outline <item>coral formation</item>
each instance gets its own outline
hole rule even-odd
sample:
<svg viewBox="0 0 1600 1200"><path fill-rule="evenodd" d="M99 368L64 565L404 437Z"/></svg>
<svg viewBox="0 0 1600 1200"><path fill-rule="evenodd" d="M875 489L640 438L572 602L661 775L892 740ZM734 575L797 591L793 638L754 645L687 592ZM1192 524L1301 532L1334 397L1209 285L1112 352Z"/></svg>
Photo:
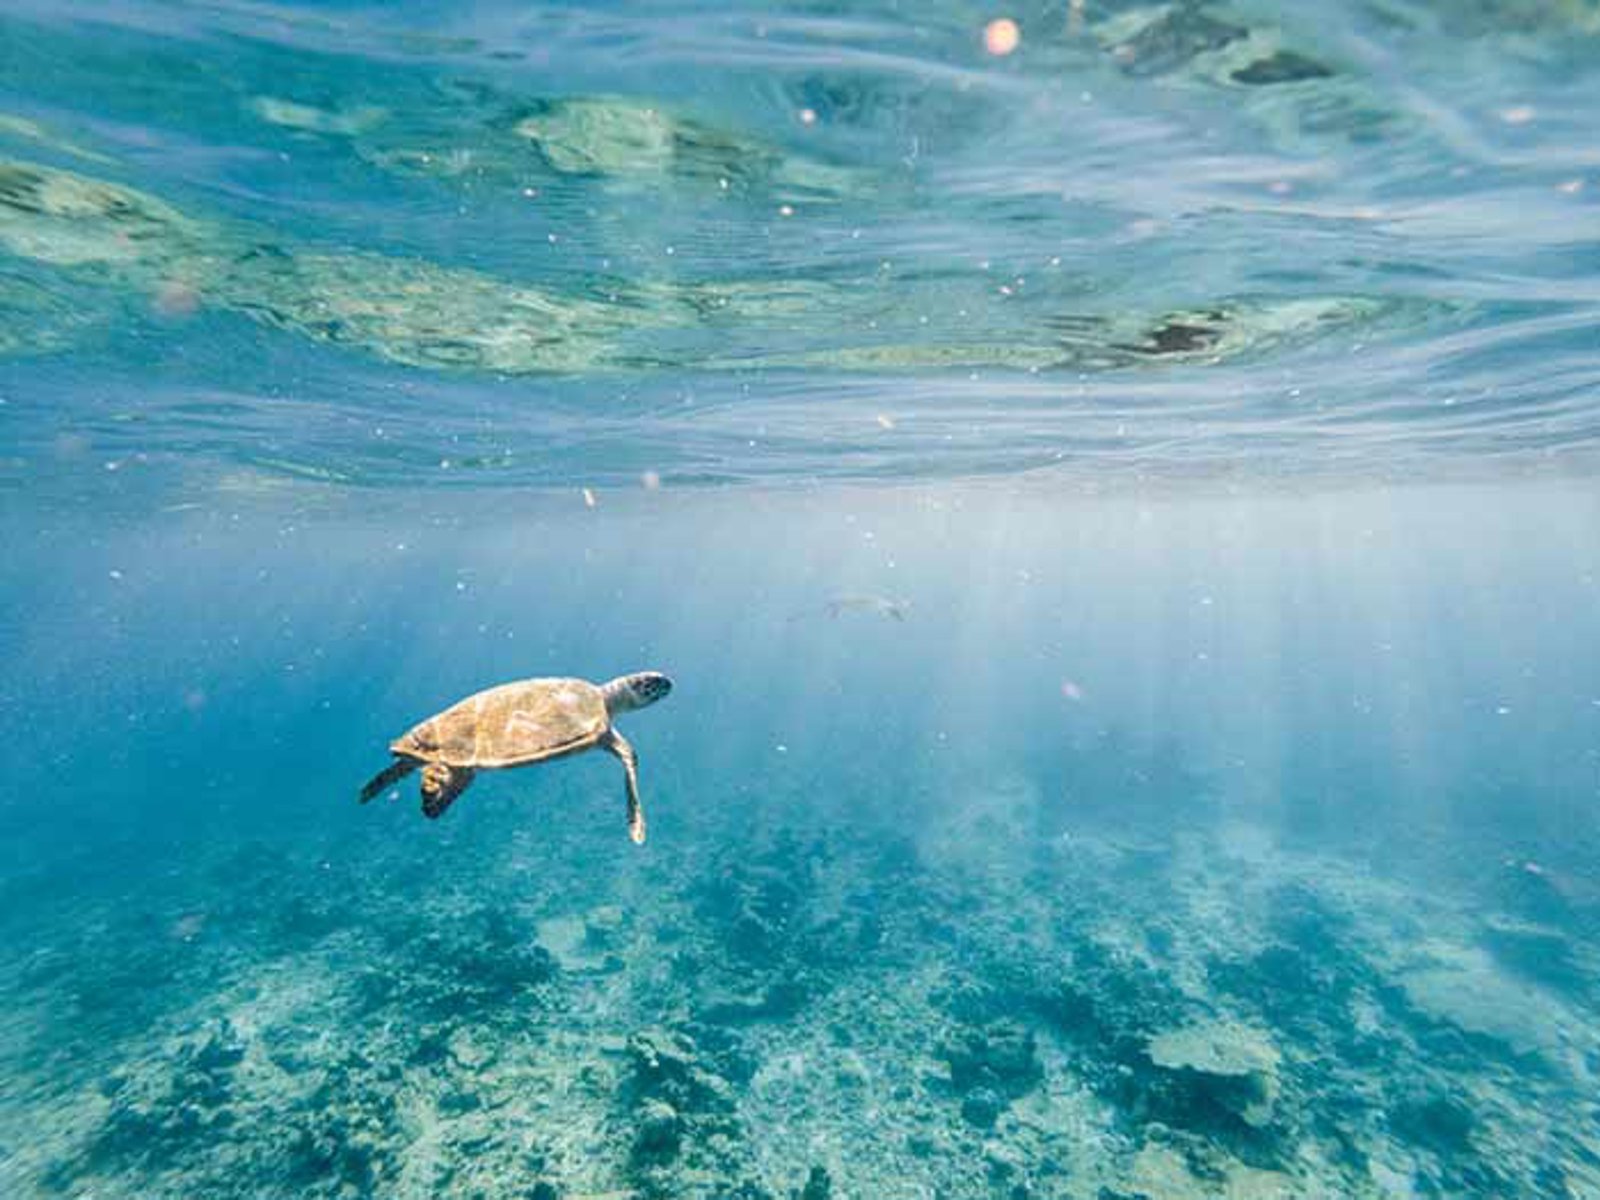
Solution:
<svg viewBox="0 0 1600 1200"><path fill-rule="evenodd" d="M521 851L477 865L471 887L442 870L396 891L404 851L346 856L337 882L356 910L326 904L327 872L249 849L169 884L170 921L134 923L96 896L62 905L53 920L106 931L96 955L54 955L11 933L3 996L13 1019L0 1045L15 1097L0 1113L8 1173L27 1194L125 1196L257 1194L736 1196L764 1200L928 1191L972 1197L1383 1194L1580 1195L1600 1184L1593 1135L1570 1117L1597 1054L1586 957L1573 950L1551 979L1529 977L1558 935L1379 881L1326 859L1230 854L1226 837L1193 829L1159 849L1090 829L1040 856L1015 798L1010 875L995 872L994 844L978 858L923 857L875 829L724 837L721 845L692 844L626 887L650 889L647 912L577 874L600 845L584 837L529 890ZM1421 943L1396 936L1423 904L1433 935ZM434 897L420 909L405 900L419 885Z"/></svg>

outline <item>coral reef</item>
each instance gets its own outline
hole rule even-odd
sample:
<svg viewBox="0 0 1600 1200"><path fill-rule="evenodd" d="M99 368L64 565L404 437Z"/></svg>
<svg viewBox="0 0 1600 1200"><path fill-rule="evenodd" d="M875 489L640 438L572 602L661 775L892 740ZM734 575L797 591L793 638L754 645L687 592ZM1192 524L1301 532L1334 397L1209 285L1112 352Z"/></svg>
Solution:
<svg viewBox="0 0 1600 1200"><path fill-rule="evenodd" d="M869 823L814 829L710 820L671 852L611 873L616 831L547 827L532 841L507 810L481 806L459 840L423 860L421 836L345 835L324 845L233 845L153 881L124 878L78 894L35 892L27 924L6 918L0 1063L14 1085L0 1111L1 1176L11 1194L38 1196L618 1196L806 1200L855 1195L1082 1198L1431 1194L1581 1196L1600 1190L1600 1141L1587 1106L1599 1053L1592 954L1570 931L1328 858L1283 850L1249 829L1192 821L1159 842L1137 842L1109 827L1039 838L1048 797L1025 781L996 780L992 795L932 802L922 845ZM1154 762L1101 764L1105 778L1164 770Z"/></svg>

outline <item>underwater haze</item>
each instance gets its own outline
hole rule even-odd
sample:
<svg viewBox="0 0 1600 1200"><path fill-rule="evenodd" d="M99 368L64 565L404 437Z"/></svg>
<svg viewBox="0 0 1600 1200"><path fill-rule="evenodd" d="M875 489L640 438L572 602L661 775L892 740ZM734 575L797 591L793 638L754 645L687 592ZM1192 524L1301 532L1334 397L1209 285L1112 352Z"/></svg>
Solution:
<svg viewBox="0 0 1600 1200"><path fill-rule="evenodd" d="M0 740L0 1197L28 1200L670 1200L1600 1199L1600 7L1592 0L1124 0L366 4L9 0L0 16ZM477 778L436 820L424 816L416 773L357 803L397 736L483 687L539 676L605 681L644 669L671 676L672 694L615 722L637 752L648 840L630 841L622 763L602 750Z"/></svg>

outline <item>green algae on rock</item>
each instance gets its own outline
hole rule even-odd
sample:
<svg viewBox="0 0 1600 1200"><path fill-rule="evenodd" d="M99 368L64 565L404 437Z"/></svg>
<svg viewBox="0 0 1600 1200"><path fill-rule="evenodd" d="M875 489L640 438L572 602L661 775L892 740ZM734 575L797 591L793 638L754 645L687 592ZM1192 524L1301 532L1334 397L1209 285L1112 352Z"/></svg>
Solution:
<svg viewBox="0 0 1600 1200"><path fill-rule="evenodd" d="M646 309L514 285L469 270L443 268L430 263L368 255L250 251L232 261L224 295L229 306L266 324L321 341L355 347L407 366L513 373L573 371L614 364L621 355L620 336L649 323L657 315Z"/></svg>
<svg viewBox="0 0 1600 1200"><path fill-rule="evenodd" d="M691 153L690 165L715 167L718 149L733 151L729 161L736 161L737 153L731 145L708 139L686 139L683 129L659 108L618 97L587 97L536 103L534 111L517 122L512 132L536 146L553 169L568 174L630 175L662 175L677 166L680 154L688 151L700 140L709 153L710 163L696 163Z"/></svg>
<svg viewBox="0 0 1600 1200"><path fill-rule="evenodd" d="M63 268L94 266L127 273L174 265L197 258L207 248L207 230L165 203L135 189L51 167L15 160L0 159L0 247L16 257Z"/></svg>
<svg viewBox="0 0 1600 1200"><path fill-rule="evenodd" d="M85 281L145 294L157 310L204 307L233 312L314 341L347 346L408 367L514 375L631 369L675 363L727 370L791 367L841 370L996 368L1015 370L1115 370L1157 363L1230 361L1311 344L1340 330L1402 328L1452 311L1439 303L1353 296L1278 298L1242 296L1175 313L1036 317L1038 340L997 334L991 344L962 341L862 342L862 327L895 320L909 296L884 308L874 291L832 281L641 283L601 280L564 290L520 284L471 269L367 252L339 252L273 241L251 226L200 221L136 189L37 164L0 159L0 248L20 259L70 272ZM764 323L777 328L825 321L812 336L839 344L795 353L728 355L718 331Z"/></svg>
<svg viewBox="0 0 1600 1200"><path fill-rule="evenodd" d="M502 187L509 195L564 175L660 191L692 185L702 193L767 191L793 199L820 201L865 195L874 174L869 169L832 164L743 133L675 113L663 103L618 94L527 98L480 84L462 84L396 109L353 103L334 108L268 95L256 96L249 105L257 116L276 127L346 141L360 159L394 173Z"/></svg>
<svg viewBox="0 0 1600 1200"><path fill-rule="evenodd" d="M101 282L158 293L162 286L182 286L194 299L316 340L349 345L405 365L514 373L576 370L621 360L620 336L636 328L687 320L688 310L634 301L619 288L592 299L510 284L473 271L372 254L340 254L291 248L253 239L250 231L202 223L135 189L40 165L0 159L0 248L21 259L68 270L96 268Z"/></svg>
<svg viewBox="0 0 1600 1200"><path fill-rule="evenodd" d="M513 126L515 134L536 146L548 164L559 173L630 179L662 178L674 175L723 188L763 186L815 193L820 197L861 192L867 172L851 172L672 114L656 104L626 97L591 96L539 102Z"/></svg>

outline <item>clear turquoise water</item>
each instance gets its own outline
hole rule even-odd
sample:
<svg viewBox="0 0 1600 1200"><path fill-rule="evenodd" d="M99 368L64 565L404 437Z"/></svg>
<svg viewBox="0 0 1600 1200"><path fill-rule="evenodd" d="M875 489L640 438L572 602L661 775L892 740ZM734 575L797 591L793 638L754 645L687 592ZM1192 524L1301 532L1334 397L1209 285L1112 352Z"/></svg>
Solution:
<svg viewBox="0 0 1600 1200"><path fill-rule="evenodd" d="M0 1195L26 1197L1511 1197L1600 1197L1600 504L1596 498L1600 11L1590 2L901 5L56 5L17 0L0 17L0 718ZM651 666L673 675L673 695L620 723L639 753L650 841L627 840L620 767L604 755L482 777L440 821L420 816L414 786L365 808L354 797L402 729L475 689L524 676L608 677ZM1021 28L1013 54L986 53L984 24L1008 14Z"/></svg>

